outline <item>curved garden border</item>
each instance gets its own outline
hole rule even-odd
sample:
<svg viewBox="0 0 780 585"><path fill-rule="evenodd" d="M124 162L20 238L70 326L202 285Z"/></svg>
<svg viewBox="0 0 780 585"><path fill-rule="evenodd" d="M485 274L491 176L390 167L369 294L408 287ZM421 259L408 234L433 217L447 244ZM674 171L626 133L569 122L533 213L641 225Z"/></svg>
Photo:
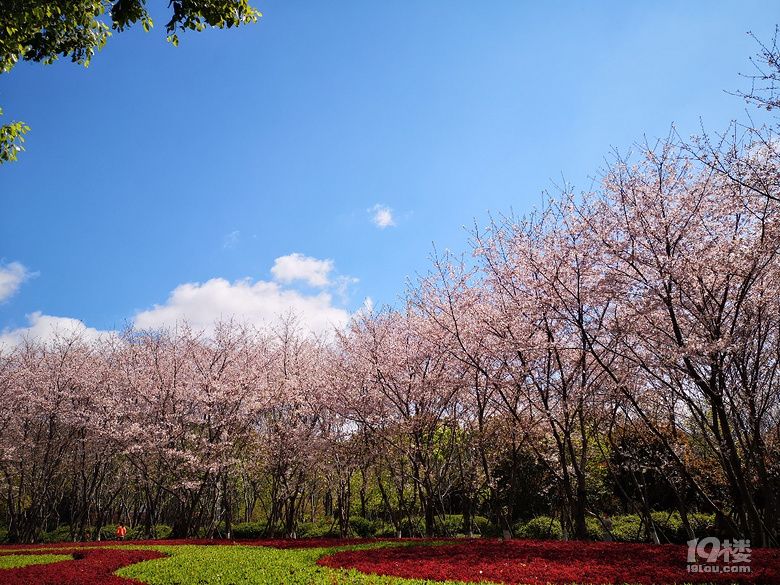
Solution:
<svg viewBox="0 0 780 585"><path fill-rule="evenodd" d="M692 573L687 571L687 547L678 545L656 545L625 543L523 540L496 541L479 539L437 546L416 546L340 552L321 558L317 564L333 568L356 569L360 572L439 581L452 580L471 582L490 581L499 583L536 585L581 583L618 584L628 583L666 585L677 583L736 583L748 585L775 585L780 583L780 549L753 549L750 574L714 573Z"/></svg>

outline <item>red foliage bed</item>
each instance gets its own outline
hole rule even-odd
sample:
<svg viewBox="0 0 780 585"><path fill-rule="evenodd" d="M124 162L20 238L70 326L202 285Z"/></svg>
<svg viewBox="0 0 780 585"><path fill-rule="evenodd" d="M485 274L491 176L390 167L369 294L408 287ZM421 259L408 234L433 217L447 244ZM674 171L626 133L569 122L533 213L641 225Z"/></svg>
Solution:
<svg viewBox="0 0 780 585"><path fill-rule="evenodd" d="M498 541L481 539L438 546L421 546L340 552L320 560L319 564L335 568L355 568L362 572L432 580L491 581L510 584L568 584L573 582L594 584L633 583L664 585L678 583L734 583L757 585L780 585L780 550L753 549L750 574L712 573L688 573L687 568L687 547L676 545L651 545L620 543L535 541L529 540Z"/></svg>
<svg viewBox="0 0 780 585"><path fill-rule="evenodd" d="M141 550L87 549L58 547L57 554L74 554L74 559L47 564L35 565L12 569L0 569L0 582L4 585L28 585L32 583L39 585L125 585L139 582L135 580L122 578L112 574L119 568L143 561L166 556L156 551ZM28 549L24 551L3 551L3 554L42 554Z"/></svg>

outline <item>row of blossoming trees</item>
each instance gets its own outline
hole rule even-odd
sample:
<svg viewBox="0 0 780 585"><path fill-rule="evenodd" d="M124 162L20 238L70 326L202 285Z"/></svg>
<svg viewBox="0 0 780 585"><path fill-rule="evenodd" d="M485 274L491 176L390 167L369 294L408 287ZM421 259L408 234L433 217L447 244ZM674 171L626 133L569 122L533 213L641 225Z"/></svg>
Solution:
<svg viewBox="0 0 780 585"><path fill-rule="evenodd" d="M729 532L762 545L776 545L780 520L780 178L775 141L750 132L745 140L686 147L669 140L642 152L633 164L619 159L604 174L600 190L575 196L567 192L527 218L504 217L472 232L472 254L464 260L447 253L434 259L431 272L409 287L403 308L357 313L348 327L322 339L304 334L291 317L268 329L222 323L206 334L186 328L127 332L92 341L67 336L2 349L0 360L0 510L13 540L32 541L56 520L68 523L75 538L112 521L130 518L151 533L155 524L169 523L177 537L227 530L237 522L262 518L270 535L294 535L298 522L326 512L344 535L351 515L380 516L400 534L417 521L431 535L443 513L463 515L466 532L477 514L486 515L506 535L522 514L545 513L559 517L567 536L585 538L587 517L619 505L642 516L649 538L657 539L650 511L660 505L677 512L690 536L692 511L725 512Z"/></svg>

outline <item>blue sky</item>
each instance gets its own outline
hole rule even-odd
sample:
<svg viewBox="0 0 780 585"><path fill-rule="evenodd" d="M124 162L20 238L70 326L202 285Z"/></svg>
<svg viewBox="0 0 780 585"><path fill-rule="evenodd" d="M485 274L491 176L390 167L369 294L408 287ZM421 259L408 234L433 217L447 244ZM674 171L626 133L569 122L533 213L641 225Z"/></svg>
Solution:
<svg viewBox="0 0 780 585"><path fill-rule="evenodd" d="M0 104L7 119L23 120L32 128L18 162L0 167L0 337L10 342L24 334L45 334L52 326L112 330L129 323L152 328L186 318L200 327L221 316L266 322L292 305L315 329L342 322L369 299L375 305L396 304L408 278L427 271L432 247L468 250L466 226L488 222L487 212L525 214L563 179L586 191L614 148L626 153L634 142L667 135L673 122L681 134L725 129L730 119L746 119L744 102L725 92L749 88L750 57L759 49L747 30L768 42L780 17L775 2L570 2L486 1L315 2L256 0L264 16L255 26L181 34L179 48L166 43L164 1L148 35L139 28L113 36L87 69L62 60L51 66L24 63L0 78Z"/></svg>

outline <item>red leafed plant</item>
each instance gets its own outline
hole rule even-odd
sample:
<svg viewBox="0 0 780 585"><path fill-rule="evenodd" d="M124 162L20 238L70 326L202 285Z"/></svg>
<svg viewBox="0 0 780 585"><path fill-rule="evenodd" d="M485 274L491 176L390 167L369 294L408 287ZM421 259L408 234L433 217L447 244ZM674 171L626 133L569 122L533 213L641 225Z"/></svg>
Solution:
<svg viewBox="0 0 780 585"><path fill-rule="evenodd" d="M74 560L9 569L0 569L0 582L4 585L90 585L123 585L140 582L132 579L121 578L113 574L119 568L143 561L166 556L162 552L143 550L86 549L59 549L56 554L73 554Z"/></svg>
<svg viewBox="0 0 780 585"><path fill-rule="evenodd" d="M320 560L319 564L335 568L354 568L362 572L432 580L457 580L469 582L489 581L511 584L612 584L635 583L661 585L680 583L734 583L756 585L780 584L780 549L754 549L750 563L751 573L692 573L687 571L687 547L677 545L653 545L621 543L536 541L532 540L501 541L491 540L474 540L437 546L420 546L340 552Z"/></svg>

